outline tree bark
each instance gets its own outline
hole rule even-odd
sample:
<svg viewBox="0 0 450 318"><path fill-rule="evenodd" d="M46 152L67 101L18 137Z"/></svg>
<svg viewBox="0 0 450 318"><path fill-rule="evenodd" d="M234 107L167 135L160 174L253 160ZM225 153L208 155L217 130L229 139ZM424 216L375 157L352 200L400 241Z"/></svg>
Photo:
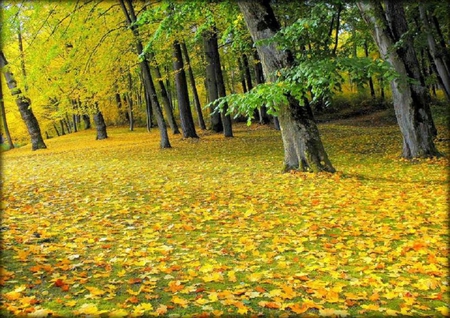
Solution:
<svg viewBox="0 0 450 318"><path fill-rule="evenodd" d="M6 114L4 103L4 100L2 88L2 82L0 79L0 106L2 119L2 123L3 129L5 132L6 137L9 147L9 149L11 149L15 148L14 144L13 144L8 125L7 123Z"/></svg>
<svg viewBox="0 0 450 318"><path fill-rule="evenodd" d="M159 102L157 96L154 84L148 63L147 57L145 57L141 60L140 65L145 89L150 96L152 109L157 121L157 123L160 133L160 148L171 148L167 132L167 128ZM136 20L137 20L131 0L126 0L128 5L128 10L125 4L124 0L119 0L123 11L127 21L127 23L131 30L135 39L136 50L138 55L140 55L144 52L143 47L141 40L139 38L139 33L135 24Z"/></svg>
<svg viewBox="0 0 450 318"><path fill-rule="evenodd" d="M214 101L219 97L217 85L215 66L214 52L213 45L214 40L217 41L217 37L216 33L212 32L205 32L203 35L203 41L205 54L206 66L206 85L208 93L208 100L210 103ZM210 129L216 132L223 132L223 126L220 114L214 111L214 107L210 107Z"/></svg>
<svg viewBox="0 0 450 318"><path fill-rule="evenodd" d="M181 45L176 39L173 44L173 66L175 73L175 80L181 124L184 138L198 138L196 132L192 114L190 106L189 99L186 76L184 69L184 65L182 57Z"/></svg>
<svg viewBox="0 0 450 318"><path fill-rule="evenodd" d="M0 51L0 66L3 70L4 75L7 85L10 90L12 95L16 97L16 103L19 109L22 118L26 125L29 134L31 139L32 150L46 149L47 147L42 137L41 131L37 120L31 108L31 103L30 99L24 96L21 91L17 86L17 82L14 78L13 73L9 71L7 67L8 63L2 51Z"/></svg>
<svg viewBox="0 0 450 318"><path fill-rule="evenodd" d="M389 61L401 78L391 81L394 106L397 119L403 138L403 146L402 157L409 159L414 158L440 156L435 146L433 140L437 133L431 114L429 105L430 97L422 76L411 38L404 34L409 30L402 4L398 2L385 1L386 10L385 12L380 2L359 2L358 6L365 20L371 28L373 37L379 49L381 56ZM395 49L395 44L402 39L403 44ZM410 83L412 78L414 82Z"/></svg>
<svg viewBox="0 0 450 318"><path fill-rule="evenodd" d="M185 42L184 41L181 43L181 47L185 58L186 63L188 67L188 72L192 93L193 91L194 98L194 102L197 115L198 119L199 127L203 130L207 129L206 128L206 127L203 116L200 102L193 72L190 62L190 60Z"/></svg>
<svg viewBox="0 0 450 318"><path fill-rule="evenodd" d="M437 44L431 31L431 24L429 20L428 13L423 3L419 5L420 16L423 23L424 30L427 36L428 46L435 65L436 67L437 73L441 80L442 86L445 94L448 100L450 100L450 65L447 65L446 61L443 54L439 52Z"/></svg>
<svg viewBox="0 0 450 318"><path fill-rule="evenodd" d="M221 64L219 51L217 37L216 35L211 41L212 47L214 63L213 64L215 68L215 74L218 96L221 97L225 97L226 93L224 81ZM228 107L226 103L222 110L220 113L221 120L223 125L223 133L225 137L233 137L231 116L226 114Z"/></svg>
<svg viewBox="0 0 450 318"><path fill-rule="evenodd" d="M96 126L97 134L96 140L102 140L108 138L107 134L106 125L102 114L100 110L99 109L93 117ZM98 110L98 105L97 108Z"/></svg>
<svg viewBox="0 0 450 318"><path fill-rule="evenodd" d="M165 85L164 84L161 73L159 67L156 63L156 59L153 53L149 53L149 58L151 61L152 59L155 64L153 68L155 72L157 77L157 81L159 85L162 99L163 103L164 110L166 114L168 122L173 134L179 134L180 132L173 113L173 106L168 94L168 92Z"/></svg>
<svg viewBox="0 0 450 318"><path fill-rule="evenodd" d="M288 103L279 107L279 121L284 149L284 171L296 169L303 171L307 171L318 172L322 171L335 172L333 167L323 146L309 103L305 102L305 106L300 106L300 102L291 95L287 95ZM280 30L280 26L276 18L268 0L260 0L256 1L244 0L240 0L238 3L254 43L261 40L271 38ZM282 51L276 48L275 44L257 45L258 53L260 57L266 79L272 82L276 80L274 73L282 68L291 66L292 54L288 51Z"/></svg>
<svg viewBox="0 0 450 318"><path fill-rule="evenodd" d="M261 84L265 82L262 66L260 61L260 57L255 49L253 57L256 62L254 67L255 75L255 79L256 85ZM260 105L262 106L258 108L259 116L259 123L263 125L264 124L268 124L270 121L269 115L267 113L267 107L264 105Z"/></svg>
<svg viewBox="0 0 450 318"><path fill-rule="evenodd" d="M82 118L84 122L84 129L87 130L91 128L90 116L86 114L84 114L83 113Z"/></svg>

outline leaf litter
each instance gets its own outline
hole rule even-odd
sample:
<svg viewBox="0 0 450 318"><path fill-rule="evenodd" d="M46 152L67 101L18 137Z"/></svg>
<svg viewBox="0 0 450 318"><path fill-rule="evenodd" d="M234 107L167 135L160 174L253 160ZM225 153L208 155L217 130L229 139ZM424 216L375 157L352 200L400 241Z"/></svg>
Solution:
<svg viewBox="0 0 450 318"><path fill-rule="evenodd" d="M88 131L48 140L49 150L34 152L22 147L3 154L1 287L2 291L1 315L60 316L107 316L116 317L172 314L182 316L261 315L291 316L304 315L341 317L358 315L423 316L448 315L448 235L447 158L410 162L397 159L401 140L395 127L356 127L325 123L321 129L330 156L339 172L335 174L281 173L282 149L279 133L269 128L237 126L235 139L204 133L198 142L173 138L173 149L159 150L157 131L110 129L110 139L95 142Z"/></svg>

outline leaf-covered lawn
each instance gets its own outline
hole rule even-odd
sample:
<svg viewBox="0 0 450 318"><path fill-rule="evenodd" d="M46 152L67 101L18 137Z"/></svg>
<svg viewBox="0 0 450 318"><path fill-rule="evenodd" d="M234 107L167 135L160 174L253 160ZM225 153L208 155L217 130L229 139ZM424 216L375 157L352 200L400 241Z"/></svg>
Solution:
<svg viewBox="0 0 450 318"><path fill-rule="evenodd" d="M134 132L109 128L107 141L95 141L93 130L47 140L48 150L33 152L27 147L3 153L3 188L1 278L3 315L106 316L192 315L207 316L244 314L345 316L448 315L448 158L410 162L399 160L401 139L396 126L367 127L338 122L319 126L333 164L340 171L335 174L281 173L283 154L279 131L257 126L237 126L233 140L202 132L200 141L182 140L178 135L171 138L173 149L158 150L159 135L156 130L149 134L141 128ZM449 154L444 143L438 143L439 148Z"/></svg>

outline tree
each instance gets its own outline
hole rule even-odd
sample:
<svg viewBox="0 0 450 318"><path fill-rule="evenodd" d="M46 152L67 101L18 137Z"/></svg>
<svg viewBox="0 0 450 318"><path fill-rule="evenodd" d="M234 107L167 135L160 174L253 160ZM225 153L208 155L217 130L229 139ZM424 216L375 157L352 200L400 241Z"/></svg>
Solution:
<svg viewBox="0 0 450 318"><path fill-rule="evenodd" d="M0 66L3 70L4 77L12 95L16 97L16 103L19 109L20 114L23 120L27 127L28 132L31 138L32 150L44 149L48 148L47 147L42 137L40 128L37 120L31 108L31 103L30 99L23 95L21 90L17 87L17 83L14 77L12 72L7 68L8 63L2 51L0 51Z"/></svg>
<svg viewBox="0 0 450 318"><path fill-rule="evenodd" d="M205 131L206 127L203 116L200 102L198 92L196 86L195 79L191 65L189 56L187 48L185 41L184 40L181 44L182 49L188 69L188 73L192 92L194 96L194 102L200 128Z"/></svg>
<svg viewBox="0 0 450 318"><path fill-rule="evenodd" d="M284 170L287 171L294 169L305 171L309 170L315 172L326 171L331 172L335 171L323 146L318 129L313 116L311 109L307 100L301 101L304 105L288 91L285 95L287 102L278 106L278 115L284 147ZM276 18L269 2L265 0L251 1L246 1L240 0L238 4L243 15L249 31L255 43L257 43L257 49L260 57L266 79L275 83L277 72L286 67L291 66L292 60L292 53L287 50L283 51L277 48L274 43L263 44L259 41L270 39L280 30L280 24Z"/></svg>
<svg viewBox="0 0 450 318"><path fill-rule="evenodd" d="M183 63L181 47L180 43L176 40L173 44L173 66L175 73L175 81L178 101L178 105L180 113L181 124L184 138L198 138L195 129L194 123L190 106L188 92L186 76L184 69L184 63Z"/></svg>
<svg viewBox="0 0 450 318"><path fill-rule="evenodd" d="M144 53L144 49L141 41L139 37L139 34L136 23L137 20L133 5L131 0L125 0L119 0L128 25L134 36L137 54L142 57L140 63L141 70L144 83L144 87L148 95L150 96L152 108L156 118L160 133L161 138L160 145L161 148L171 148L171 147L167 133L167 129L160 105L158 101L155 88L151 74L147 58Z"/></svg>
<svg viewBox="0 0 450 318"><path fill-rule="evenodd" d="M2 120L2 126L5 133L6 137L9 147L9 149L13 149L15 147L12 141L6 117L6 113L4 103L3 90L1 80L0 81L0 108Z"/></svg>
<svg viewBox="0 0 450 318"><path fill-rule="evenodd" d="M166 114L168 122L173 134L180 134L173 112L172 104L170 99L165 85L164 84L160 70L156 60L156 58L153 52L148 52L149 58L152 62L152 65L157 77L157 81L160 87L161 96L163 101L164 110Z"/></svg>
<svg viewBox="0 0 450 318"><path fill-rule="evenodd" d="M429 15L426 8L424 4L419 4L420 17L423 23L423 27L426 34L430 53L432 57L445 94L448 100L450 100L450 65L448 65L445 58L445 54L441 48L437 44L432 32L432 28Z"/></svg>
<svg viewBox="0 0 450 318"><path fill-rule="evenodd" d="M433 139L437 134L429 105L430 97L422 76L411 36L408 32L408 27L402 2L385 1L385 9L380 1L374 2L359 2L358 6L365 20L372 28L372 33L381 55L386 58L400 76L391 82L391 88L393 95L394 107L397 119L403 138L403 146L402 157L409 159L414 158L439 156L440 155L434 144Z"/></svg>

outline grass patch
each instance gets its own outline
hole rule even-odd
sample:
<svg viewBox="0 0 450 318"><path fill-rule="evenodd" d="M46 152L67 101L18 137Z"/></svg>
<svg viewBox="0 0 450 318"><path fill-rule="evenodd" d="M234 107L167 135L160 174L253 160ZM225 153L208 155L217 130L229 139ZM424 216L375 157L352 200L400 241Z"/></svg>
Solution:
<svg viewBox="0 0 450 318"><path fill-rule="evenodd" d="M3 153L3 188L1 277L2 293L1 314L7 316L31 314L73 316L173 315L177 316L224 315L293 315L377 316L384 315L441 316L448 312L447 175L448 157L411 162L398 159L402 141L395 125L365 125L365 118L335 121L320 126L325 146L338 174L281 173L283 151L279 132L266 127L235 125L235 137L229 140L205 131L196 143L173 135L171 142L174 149L158 150L159 132L139 129L132 133L122 128L108 129L108 140L96 141L91 130L47 140L48 149L31 152L28 146ZM448 143L437 142L440 150L448 154Z"/></svg>

